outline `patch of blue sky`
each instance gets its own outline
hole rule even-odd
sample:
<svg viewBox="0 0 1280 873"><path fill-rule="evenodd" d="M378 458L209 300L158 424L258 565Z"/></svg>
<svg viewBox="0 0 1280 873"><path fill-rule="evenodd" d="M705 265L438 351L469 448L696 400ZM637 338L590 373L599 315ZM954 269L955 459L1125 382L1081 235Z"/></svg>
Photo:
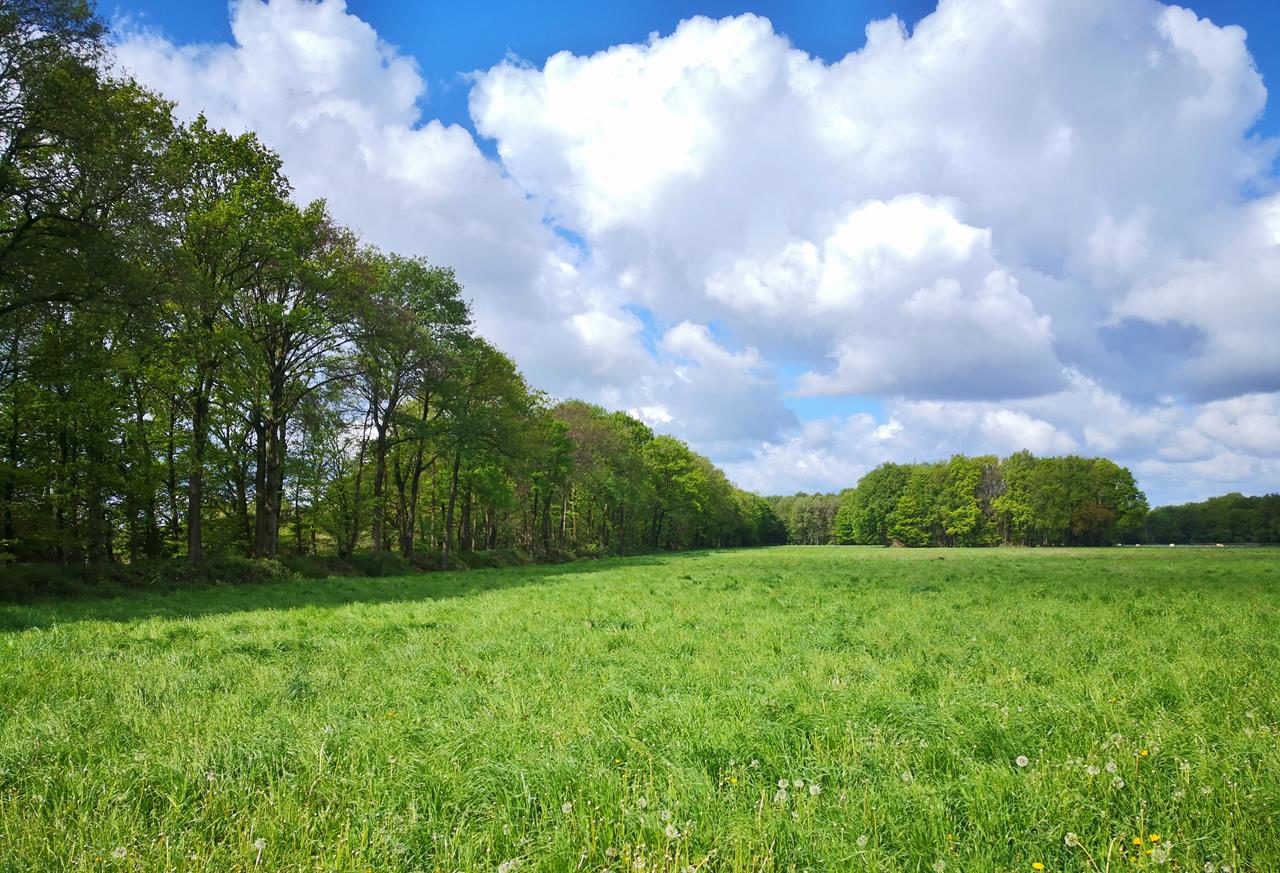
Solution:
<svg viewBox="0 0 1280 873"><path fill-rule="evenodd" d="M641 322L643 328L640 336L640 340L649 354L656 357L659 353L658 347L665 329L650 309L638 304L629 304L621 307Z"/></svg>
<svg viewBox="0 0 1280 873"><path fill-rule="evenodd" d="M572 230L562 227L549 218L545 218L543 223L551 228L556 236L577 250L579 263L585 261L590 253L590 247L584 237Z"/></svg>
<svg viewBox="0 0 1280 873"><path fill-rule="evenodd" d="M877 422L883 423L887 417L883 402L877 398L857 395L817 396L801 396L795 392L800 377L810 369L805 365L797 363L783 363L773 365L773 371L778 378L783 390L783 404L803 421L818 419L840 419L863 413L871 415Z"/></svg>

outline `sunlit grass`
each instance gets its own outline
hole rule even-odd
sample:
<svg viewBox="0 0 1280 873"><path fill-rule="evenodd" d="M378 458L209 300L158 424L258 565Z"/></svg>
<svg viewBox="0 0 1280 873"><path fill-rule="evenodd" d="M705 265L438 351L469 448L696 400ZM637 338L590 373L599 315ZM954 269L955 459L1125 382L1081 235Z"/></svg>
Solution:
<svg viewBox="0 0 1280 873"><path fill-rule="evenodd" d="M985 870L1280 869L1280 552L1227 550L963 551L785 548L378 580L330 580L0 609L0 870L951 870Z"/></svg>

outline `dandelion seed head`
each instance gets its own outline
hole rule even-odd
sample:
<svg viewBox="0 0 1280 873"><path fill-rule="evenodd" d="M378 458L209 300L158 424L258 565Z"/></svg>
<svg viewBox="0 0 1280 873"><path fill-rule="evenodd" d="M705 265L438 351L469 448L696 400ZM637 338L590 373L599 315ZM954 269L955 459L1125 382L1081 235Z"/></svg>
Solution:
<svg viewBox="0 0 1280 873"><path fill-rule="evenodd" d="M1124 779L1118 776L1113 778L1112 783L1113 787L1120 789L1124 788L1126 784Z"/></svg>
<svg viewBox="0 0 1280 873"><path fill-rule="evenodd" d="M253 846L256 850L260 852L265 850L267 843L265 839L260 837L254 840Z"/></svg>
<svg viewBox="0 0 1280 873"><path fill-rule="evenodd" d="M1020 768L1024 768L1029 765L1029 760L1027 756L1023 755L1019 755L1015 760L1016 765Z"/></svg>
<svg viewBox="0 0 1280 873"><path fill-rule="evenodd" d="M789 787L789 781L786 779L779 779L777 784L780 789L784 789Z"/></svg>
<svg viewBox="0 0 1280 873"><path fill-rule="evenodd" d="M1116 762L1112 760L1106 761L1105 768L1107 772L1113 774L1117 772L1118 766Z"/></svg>
<svg viewBox="0 0 1280 873"><path fill-rule="evenodd" d="M115 848L112 852L112 857L119 860L127 857L128 851L126 847L121 846Z"/></svg>
<svg viewBox="0 0 1280 873"><path fill-rule="evenodd" d="M648 804L647 798L643 794L637 799L636 804L638 808L643 809L647 808Z"/></svg>
<svg viewBox="0 0 1280 873"><path fill-rule="evenodd" d="M821 786L816 783L810 783L809 788L809 794L815 797L821 794L822 790Z"/></svg>
<svg viewBox="0 0 1280 873"><path fill-rule="evenodd" d="M856 843L857 847L861 849L866 847L869 840L868 835L862 834L857 838Z"/></svg>
<svg viewBox="0 0 1280 873"><path fill-rule="evenodd" d="M908 770L902 772L901 776L901 780L905 783L909 783L913 781L914 778L912 772Z"/></svg>
<svg viewBox="0 0 1280 873"><path fill-rule="evenodd" d="M680 836L680 833L674 824L668 824L665 829L665 833L668 839L674 840Z"/></svg>
<svg viewBox="0 0 1280 873"><path fill-rule="evenodd" d="M946 866L945 861L940 859L936 860L932 866L934 873L944 873Z"/></svg>
<svg viewBox="0 0 1280 873"><path fill-rule="evenodd" d="M1080 846L1080 841L1078 835L1073 832L1067 832L1064 838L1064 844L1068 847L1076 848Z"/></svg>
<svg viewBox="0 0 1280 873"><path fill-rule="evenodd" d="M1087 765L1086 770L1087 774L1091 776L1096 776L1100 774L1101 770L1098 766L1094 765Z"/></svg>
<svg viewBox="0 0 1280 873"><path fill-rule="evenodd" d="M788 794L785 788L780 788L775 792L774 799L774 803L783 804L787 801Z"/></svg>
<svg viewBox="0 0 1280 873"><path fill-rule="evenodd" d="M573 808L572 802L567 801L562 804L561 809L563 814L570 814Z"/></svg>

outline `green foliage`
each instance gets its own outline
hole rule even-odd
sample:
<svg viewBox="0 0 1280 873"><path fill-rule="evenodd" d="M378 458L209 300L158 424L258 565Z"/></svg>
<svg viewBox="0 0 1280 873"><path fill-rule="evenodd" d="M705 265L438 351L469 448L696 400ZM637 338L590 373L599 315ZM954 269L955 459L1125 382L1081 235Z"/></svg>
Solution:
<svg viewBox="0 0 1280 873"><path fill-rule="evenodd" d="M1266 544L1280 543L1280 494L1250 497L1232 493L1201 502L1156 508L1143 518L1129 521L1124 537L1125 541L1158 544L1170 543L1235 544L1247 543Z"/></svg>
<svg viewBox="0 0 1280 873"><path fill-rule="evenodd" d="M958 455L943 463L903 465L885 463L865 475L854 489L844 492L832 528L834 541L847 544L924 546L1045 545L1106 545L1135 537L1147 513L1147 503L1129 471L1104 458L1091 459L1078 457L1038 458L1023 450L1002 461L994 456L969 457Z"/></svg>
<svg viewBox="0 0 1280 873"><path fill-rule="evenodd" d="M838 534L834 533L838 511L841 504L841 497L831 494L813 494L800 493L790 496L768 498L769 503L786 532L786 537L778 542L802 545L824 545L838 540Z"/></svg>
<svg viewBox="0 0 1280 873"><path fill-rule="evenodd" d="M1271 553L1251 550L1085 549L932 552L794 547L380 579L335 579L127 594L115 599L1 607L0 870L499 870L636 870L779 870L946 871L1118 870L1280 869L1280 690L1277 685L1280 572ZM1134 835L1171 849L1168 864L1130 863Z"/></svg>

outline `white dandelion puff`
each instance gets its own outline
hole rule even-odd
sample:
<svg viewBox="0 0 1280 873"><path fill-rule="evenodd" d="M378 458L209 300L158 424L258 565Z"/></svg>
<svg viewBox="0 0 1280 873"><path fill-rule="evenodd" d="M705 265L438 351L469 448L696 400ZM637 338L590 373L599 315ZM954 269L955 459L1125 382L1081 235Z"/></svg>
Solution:
<svg viewBox="0 0 1280 873"><path fill-rule="evenodd" d="M1064 838L1064 844L1068 847L1080 847L1080 841L1078 835L1073 832L1067 832Z"/></svg>
<svg viewBox="0 0 1280 873"><path fill-rule="evenodd" d="M1124 788L1126 784L1124 779L1118 776L1113 778L1112 783L1113 787L1120 789Z"/></svg>
<svg viewBox="0 0 1280 873"><path fill-rule="evenodd" d="M934 873L944 873L946 866L945 861L938 859L932 866Z"/></svg>
<svg viewBox="0 0 1280 873"><path fill-rule="evenodd" d="M1089 765L1086 767L1086 771L1089 776L1096 776L1100 774L1101 770L1098 766L1094 765Z"/></svg>
<svg viewBox="0 0 1280 873"><path fill-rule="evenodd" d="M1109 760L1105 765L1106 772L1113 774L1117 772L1118 766L1115 761Z"/></svg>
<svg viewBox="0 0 1280 873"><path fill-rule="evenodd" d="M112 853L113 858L120 860L126 858L128 853L127 848L121 846L114 849Z"/></svg>
<svg viewBox="0 0 1280 873"><path fill-rule="evenodd" d="M561 806L562 813L566 814L566 815L571 813L573 808L572 802L566 801Z"/></svg>
<svg viewBox="0 0 1280 873"><path fill-rule="evenodd" d="M905 783L911 783L914 778L912 773L908 770L902 772L900 776L901 780Z"/></svg>
<svg viewBox="0 0 1280 873"><path fill-rule="evenodd" d="M821 786L816 783L810 783L809 788L809 794L814 797L815 797L821 794L822 790Z"/></svg>
<svg viewBox="0 0 1280 873"><path fill-rule="evenodd" d="M1016 765L1020 768L1025 768L1030 763L1028 757L1024 755L1019 755L1015 760Z"/></svg>
<svg viewBox="0 0 1280 873"><path fill-rule="evenodd" d="M869 840L868 835L862 834L856 839L856 844L859 849L864 849L867 845Z"/></svg>
<svg viewBox="0 0 1280 873"><path fill-rule="evenodd" d="M668 839L673 840L677 839L680 835L680 831L672 824L668 824L665 829L665 833Z"/></svg>
<svg viewBox="0 0 1280 873"><path fill-rule="evenodd" d="M774 798L774 802L778 804L784 804L789 796L785 788L779 788L775 793Z"/></svg>
<svg viewBox="0 0 1280 873"><path fill-rule="evenodd" d="M647 808L648 802L647 797L642 795L637 799L636 804L638 808L643 809Z"/></svg>

